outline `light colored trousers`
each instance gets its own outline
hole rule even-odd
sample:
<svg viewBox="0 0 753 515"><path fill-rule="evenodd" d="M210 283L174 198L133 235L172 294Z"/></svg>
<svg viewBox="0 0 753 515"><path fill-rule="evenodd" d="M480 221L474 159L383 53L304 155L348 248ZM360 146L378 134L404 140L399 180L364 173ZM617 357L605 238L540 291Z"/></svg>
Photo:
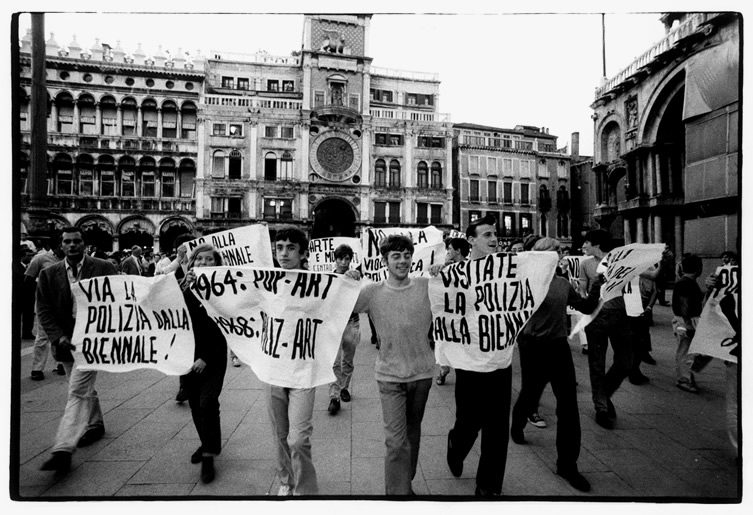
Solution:
<svg viewBox="0 0 753 515"><path fill-rule="evenodd" d="M31 370L34 371L43 371L46 366L50 352L50 340L39 322L38 317L35 312L33 330L35 337L33 356Z"/></svg>
<svg viewBox="0 0 753 515"><path fill-rule="evenodd" d="M294 495L312 495L318 493L317 475L313 464L310 439L313 432L312 420L315 395L315 388L300 389L267 385L266 392L269 413L273 428L277 452L278 471L281 484L290 486Z"/></svg>
<svg viewBox="0 0 753 515"><path fill-rule="evenodd" d="M385 476L385 495L413 495L411 483L416 471L420 446L421 426L425 408L432 382L432 377L404 383L378 381L383 414L386 450L384 470Z"/></svg>
<svg viewBox="0 0 753 515"><path fill-rule="evenodd" d="M725 398L726 404L726 413L727 431L728 437L733 449L734 453L738 454L738 392L737 388L738 384L738 364L729 362L725 362L726 388L726 394Z"/></svg>
<svg viewBox="0 0 753 515"><path fill-rule="evenodd" d="M689 384L695 384L693 373L691 369L694 359L688 355L688 350L695 332L692 328L683 332L680 328L684 328L685 324L682 318L674 316L672 321L673 331L677 341L677 348L675 356L676 380L682 382Z"/></svg>
<svg viewBox="0 0 753 515"><path fill-rule="evenodd" d="M52 453L62 451L72 453L75 449L80 438L87 430L104 426L103 417L99 400L95 387L95 383L97 375L97 371L82 371L74 363L64 362L63 366L69 379L68 398L64 413L59 425L56 437L56 442L52 449Z"/></svg>
<svg viewBox="0 0 753 515"><path fill-rule="evenodd" d="M347 323L344 331L339 349L334 362L333 369L336 378L335 382L330 384L329 393L330 398L339 399L341 389L348 389L350 384L354 368L354 357L357 345L360 339L360 332L359 321L356 319Z"/></svg>

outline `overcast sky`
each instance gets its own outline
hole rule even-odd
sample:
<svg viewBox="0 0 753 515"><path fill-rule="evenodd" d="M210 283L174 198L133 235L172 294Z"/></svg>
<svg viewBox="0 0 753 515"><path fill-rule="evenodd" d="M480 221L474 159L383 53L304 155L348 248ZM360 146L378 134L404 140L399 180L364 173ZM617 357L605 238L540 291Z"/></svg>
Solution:
<svg viewBox="0 0 753 515"><path fill-rule="evenodd" d="M498 6L481 14L458 13L446 9L444 14L375 14L372 19L369 47L374 66L437 73L441 81L438 110L450 114L453 122L469 122L508 128L521 124L547 127L558 139L559 148L569 144L571 132L580 132L581 154L590 156L593 151L593 125L590 106L602 75L601 15L596 12L567 14L529 14L503 13ZM250 53L262 49L276 55L288 55L302 46L302 14L243 14L237 9L229 14L166 13L160 14L111 13L103 14L68 13L45 14L46 38L53 32L58 45L68 45L75 34L80 47L90 48L97 38L114 46L118 41L126 52L134 51L140 42L146 54L157 53L159 45L164 50L209 54L212 49ZM658 13L623 13L606 14L607 77L613 76L665 35ZM22 36L30 26L30 16L21 15L19 32Z"/></svg>

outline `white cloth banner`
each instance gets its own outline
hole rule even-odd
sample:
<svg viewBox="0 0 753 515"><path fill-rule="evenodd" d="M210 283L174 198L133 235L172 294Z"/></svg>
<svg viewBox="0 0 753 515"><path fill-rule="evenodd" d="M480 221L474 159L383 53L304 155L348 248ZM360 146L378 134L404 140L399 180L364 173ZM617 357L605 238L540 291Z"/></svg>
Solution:
<svg viewBox="0 0 753 515"><path fill-rule="evenodd" d="M508 367L512 361L513 349L518 333L545 298L555 271L558 258L555 252L526 252L517 254L497 253L483 258L457 263L444 268L437 277L431 278L429 282L429 295L433 318L432 333L434 338L436 359L438 363L465 370L487 372Z"/></svg>
<svg viewBox="0 0 753 515"><path fill-rule="evenodd" d="M265 224L253 224L207 235L187 242L188 250L188 257L190 258L194 250L198 245L206 243L214 246L221 256L223 265L228 266L241 266L270 267L274 266L271 243L268 228Z"/></svg>
<svg viewBox="0 0 753 515"><path fill-rule="evenodd" d="M590 256L564 256L560 261L560 268L565 277L577 292L583 296L584 296L588 293L582 290L582 286L580 282L581 278L581 266L582 262L589 259L594 259ZM568 306L565 312L569 315L582 315L579 311L575 310Z"/></svg>
<svg viewBox="0 0 753 515"><path fill-rule="evenodd" d="M597 272L604 275L604 283L601 287L600 301L594 312L588 315L584 315L572 329L569 336L572 337L584 328L597 317L603 304L623 294L624 287L640 274L660 261L662 252L664 248L664 244L631 244L626 246L615 248L604 257L598 267Z"/></svg>
<svg viewBox="0 0 753 515"><path fill-rule="evenodd" d="M248 364L261 381L282 387L308 388L332 382L335 378L332 368L345 327L355 305L360 289L358 282L343 275L272 268L224 267L196 267L197 280L191 290L205 307L209 316L218 326L225 336L229 347L241 361Z"/></svg>
<svg viewBox="0 0 753 515"><path fill-rule="evenodd" d="M188 372L194 361L194 338L191 320L180 288L173 274L150 277L127 275L105 276L82 280L72 286L76 309L76 321L72 341L76 348L72 356L81 370L98 370L112 372L126 372L141 368L156 369L168 375L181 375Z"/></svg>
<svg viewBox="0 0 753 515"><path fill-rule="evenodd" d="M393 234L405 235L411 239L414 245L414 252L410 276L418 276L427 275L430 267L435 264L444 264L446 253L442 231L432 226L422 228L368 228L362 235L362 272L365 277L373 281L379 281L387 278L387 269L384 265L379 250L379 242L384 238Z"/></svg>
<svg viewBox="0 0 753 515"><path fill-rule="evenodd" d="M729 362L738 363L739 349L740 314L739 295L740 284L739 279L739 267L729 265L716 268L716 272L720 285L711 291L701 314L696 331L688 351L689 354L702 354L718 358Z"/></svg>
<svg viewBox="0 0 753 515"><path fill-rule="evenodd" d="M623 300L624 298L626 312L629 317L637 317L643 314L644 310L642 304L639 284L640 278L636 275L630 282L626 284L623 290Z"/></svg>
<svg viewBox="0 0 753 515"><path fill-rule="evenodd" d="M337 247L344 244L349 246L353 251L353 258L350 264L350 269L355 269L360 265L362 252L361 247L361 243L358 238L342 237L324 238L312 239L309 244L309 258L308 267L309 271L318 272L330 272L334 271L336 266L334 252Z"/></svg>
<svg viewBox="0 0 753 515"><path fill-rule="evenodd" d="M453 229L451 230L450 230L448 238L450 239L457 238L467 239L466 233Z"/></svg>

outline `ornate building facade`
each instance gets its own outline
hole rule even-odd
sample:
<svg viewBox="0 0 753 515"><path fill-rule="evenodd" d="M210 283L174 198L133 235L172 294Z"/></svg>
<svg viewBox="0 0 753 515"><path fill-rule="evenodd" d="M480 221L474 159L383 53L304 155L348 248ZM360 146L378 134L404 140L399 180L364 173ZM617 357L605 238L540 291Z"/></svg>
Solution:
<svg viewBox="0 0 753 515"><path fill-rule="evenodd" d="M50 228L74 224L83 229L87 243L106 251L138 245L159 247L161 239L167 248L178 233L194 230L195 212L194 190L198 151L197 113L204 76L201 62L186 61L185 57L147 56L139 49L128 55L119 47L96 44L90 49L82 49L74 39L66 46L59 46L52 35L46 42L46 82L48 97L47 138L47 200ZM27 183L30 161L31 129L30 123L31 38L28 32L20 42L20 114L21 143L18 157L22 207L29 201Z"/></svg>
<svg viewBox="0 0 753 515"><path fill-rule="evenodd" d="M453 159L457 171L455 188L454 223L461 231L471 222L487 214L495 216L498 221L498 235L506 240L529 234L534 234L559 238L567 246L571 241L571 224L569 180L570 168L570 156L557 148L557 137L549 134L546 128L523 126L508 129L465 123L454 124Z"/></svg>
<svg viewBox="0 0 753 515"><path fill-rule="evenodd" d="M597 89L594 104L594 170L596 185L595 218L601 226L626 242L661 242L669 244L677 257L690 251L716 263L722 250L740 250L739 231L740 67L740 16L734 13L670 13L662 16L667 36L635 60L631 65Z"/></svg>
<svg viewBox="0 0 753 515"><path fill-rule="evenodd" d="M138 50L131 55L98 43L90 50L82 50L75 41L61 48L51 36L46 45L47 86L51 107L48 117L48 200L51 227L70 223L84 228L86 241L106 250L124 249L136 243L167 251L180 231L213 231L266 220L273 232L280 223L292 223L308 230L313 237L357 234L364 225L452 226L452 196L451 123L448 115L437 112L439 79L433 74L375 68L368 54L370 15L305 15L302 48L288 56L222 53L185 59L182 54L149 56ZM29 167L30 34L22 39L20 53L20 85L22 89L20 175L24 186ZM27 197L22 192L22 210Z"/></svg>

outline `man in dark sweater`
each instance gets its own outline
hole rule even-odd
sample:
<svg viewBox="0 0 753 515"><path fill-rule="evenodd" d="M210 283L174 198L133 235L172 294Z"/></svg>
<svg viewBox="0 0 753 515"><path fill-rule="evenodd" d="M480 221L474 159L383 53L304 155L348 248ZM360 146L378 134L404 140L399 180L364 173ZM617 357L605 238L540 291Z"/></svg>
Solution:
<svg viewBox="0 0 753 515"><path fill-rule="evenodd" d="M695 319L701 315L704 295L696 281L702 270L702 262L698 256L691 254L685 254L680 265L680 278L675 284L672 297L672 308L674 316L672 321L673 329L678 345L676 353L676 386L682 390L691 393L697 393L698 391L691 368L694 359L688 357L688 350L695 332Z"/></svg>

